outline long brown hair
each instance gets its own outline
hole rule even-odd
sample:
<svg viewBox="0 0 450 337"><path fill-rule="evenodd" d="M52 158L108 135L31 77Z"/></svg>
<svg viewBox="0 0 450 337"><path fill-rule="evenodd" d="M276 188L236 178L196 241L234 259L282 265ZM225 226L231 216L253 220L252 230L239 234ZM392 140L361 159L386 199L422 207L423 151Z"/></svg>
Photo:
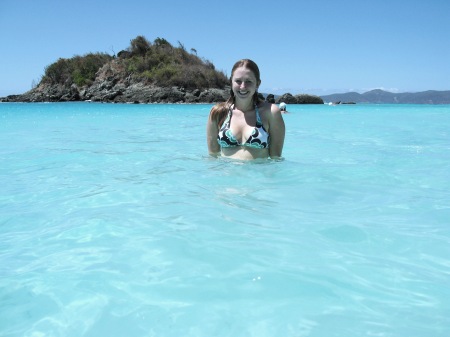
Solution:
<svg viewBox="0 0 450 337"><path fill-rule="evenodd" d="M223 123L231 106L235 103L235 97L234 93L232 89L230 89L230 96L226 102L222 102L217 104L211 109L210 114L210 118L216 121L219 128ZM230 79L231 84L233 76L237 68L242 67L246 68L250 70L254 73L258 86L261 82L260 77L260 72L258 67L256 63L249 59L242 59L237 61L232 68ZM257 90L256 90L252 98L254 104L258 104L260 101Z"/></svg>

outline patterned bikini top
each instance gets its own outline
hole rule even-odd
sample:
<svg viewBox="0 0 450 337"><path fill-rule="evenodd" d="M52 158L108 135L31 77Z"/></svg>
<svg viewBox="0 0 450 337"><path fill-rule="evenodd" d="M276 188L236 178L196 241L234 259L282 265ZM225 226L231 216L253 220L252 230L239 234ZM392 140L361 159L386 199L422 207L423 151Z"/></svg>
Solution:
<svg viewBox="0 0 450 337"><path fill-rule="evenodd" d="M232 107L230 106L227 117L219 131L217 139L220 146L223 147L230 147L245 146L255 148L264 149L269 147L270 138L268 133L265 129L261 121L258 108L255 104L256 120L256 125L253 130L251 134L248 138L244 143L240 143L235 137L231 131L230 126L232 115Z"/></svg>

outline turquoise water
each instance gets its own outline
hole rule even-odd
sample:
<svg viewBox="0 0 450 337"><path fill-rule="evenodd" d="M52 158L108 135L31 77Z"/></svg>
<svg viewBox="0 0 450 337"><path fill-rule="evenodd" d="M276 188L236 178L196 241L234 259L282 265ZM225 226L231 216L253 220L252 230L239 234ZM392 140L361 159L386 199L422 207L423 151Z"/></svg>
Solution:
<svg viewBox="0 0 450 337"><path fill-rule="evenodd" d="M206 154L206 119L211 105L121 105L86 103L18 104L2 103L0 111L0 336L90 336L155 336L356 337L367 336L450 337L450 106L415 105L289 106L290 114L284 115L287 128L283 162L246 163L209 159Z"/></svg>

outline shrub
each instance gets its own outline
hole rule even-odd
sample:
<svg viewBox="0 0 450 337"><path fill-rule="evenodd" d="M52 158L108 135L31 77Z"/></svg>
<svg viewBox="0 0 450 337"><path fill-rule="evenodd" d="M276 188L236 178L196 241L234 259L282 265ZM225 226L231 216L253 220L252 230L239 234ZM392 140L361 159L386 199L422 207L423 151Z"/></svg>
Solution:
<svg viewBox="0 0 450 337"><path fill-rule="evenodd" d="M84 55L83 57L77 56L72 59L74 63L72 74L72 81L79 86L82 86L87 84L91 84L95 79L97 71L106 63L112 58L106 54L91 54Z"/></svg>
<svg viewBox="0 0 450 337"><path fill-rule="evenodd" d="M112 59L112 57L103 53L90 53L83 56L75 56L70 59L65 59L61 58L56 62L46 67L42 81L45 83L70 85L74 83L79 86L82 86L90 83L95 80L96 73L103 65Z"/></svg>
<svg viewBox="0 0 450 337"><path fill-rule="evenodd" d="M180 70L175 66L170 64L166 65L161 64L161 66L156 69L152 72L153 76L153 79L158 85L163 86L175 85L175 79Z"/></svg>
<svg viewBox="0 0 450 337"><path fill-rule="evenodd" d="M150 42L144 37L142 36L137 36L135 39L131 40L130 47L130 51L132 55L137 55L144 56L150 48L151 46Z"/></svg>
<svg viewBox="0 0 450 337"><path fill-rule="evenodd" d="M43 79L43 81L47 82L52 84L63 83L69 78L72 71L70 62L66 59L61 58L54 63L46 67Z"/></svg>

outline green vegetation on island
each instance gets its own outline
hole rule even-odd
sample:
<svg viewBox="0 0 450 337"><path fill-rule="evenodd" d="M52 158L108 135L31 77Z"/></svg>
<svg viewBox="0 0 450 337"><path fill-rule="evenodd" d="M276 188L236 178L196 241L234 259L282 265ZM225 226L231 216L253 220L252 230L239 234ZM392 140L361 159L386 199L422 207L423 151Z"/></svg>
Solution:
<svg viewBox="0 0 450 337"><path fill-rule="evenodd" d="M97 72L106 64L114 60L114 69L125 77L131 77L135 80L160 87L167 87L176 86L191 89L224 88L228 81L226 76L222 71L217 71L212 63L197 56L194 48L190 54L180 42L178 47L174 47L166 39L158 38L152 43L142 36L138 36L131 41L127 49L118 53L117 57L102 53L90 53L83 56L75 56L69 59L62 58L45 68L45 73L41 82L52 85L57 84L68 85L75 84L79 87L90 85L95 81Z"/></svg>
<svg viewBox="0 0 450 337"><path fill-rule="evenodd" d="M112 59L112 56L104 53L90 53L83 56L75 56L69 59L62 58L45 68L45 72L41 80L41 83L52 85L57 84L68 85L75 84L80 87L92 84L95 79L97 71L106 63Z"/></svg>

